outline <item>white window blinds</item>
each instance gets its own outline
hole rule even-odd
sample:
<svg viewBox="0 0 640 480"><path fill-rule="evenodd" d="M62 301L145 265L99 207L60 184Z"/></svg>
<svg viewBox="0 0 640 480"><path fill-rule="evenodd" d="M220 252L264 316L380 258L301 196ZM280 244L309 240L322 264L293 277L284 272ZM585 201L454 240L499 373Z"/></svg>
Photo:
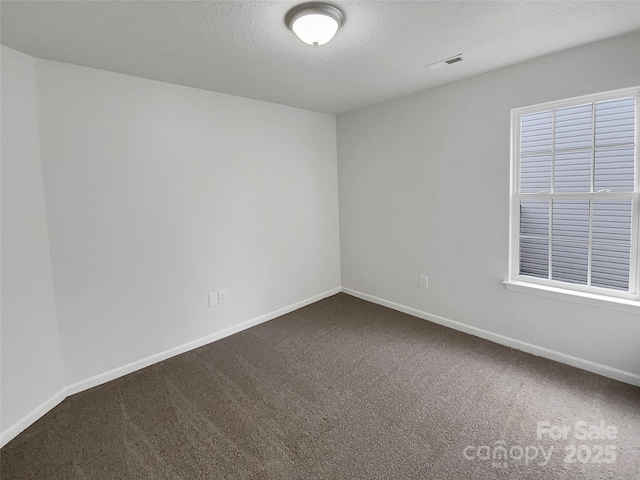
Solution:
<svg viewBox="0 0 640 480"><path fill-rule="evenodd" d="M517 214L515 235L517 275L553 282L634 293L637 255L638 196L636 174L636 93L624 97L537 110L519 115L517 124L517 182L514 199Z"/></svg>

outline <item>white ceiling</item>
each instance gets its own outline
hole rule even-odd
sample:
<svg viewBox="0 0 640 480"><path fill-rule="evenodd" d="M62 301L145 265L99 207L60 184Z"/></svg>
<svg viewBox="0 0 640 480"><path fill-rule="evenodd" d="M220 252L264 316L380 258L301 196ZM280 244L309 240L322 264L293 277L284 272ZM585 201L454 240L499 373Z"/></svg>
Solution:
<svg viewBox="0 0 640 480"><path fill-rule="evenodd" d="M344 10L346 23L329 44L315 48L302 43L284 24L285 12L300 1L2 1L0 5L1 23L1 43L33 56L329 113L341 113L398 96L484 72L546 54L640 29L640 2L606 1L353 1L339 0L330 2ZM429 70L423 66L460 53L469 57L463 62L436 70Z"/></svg>

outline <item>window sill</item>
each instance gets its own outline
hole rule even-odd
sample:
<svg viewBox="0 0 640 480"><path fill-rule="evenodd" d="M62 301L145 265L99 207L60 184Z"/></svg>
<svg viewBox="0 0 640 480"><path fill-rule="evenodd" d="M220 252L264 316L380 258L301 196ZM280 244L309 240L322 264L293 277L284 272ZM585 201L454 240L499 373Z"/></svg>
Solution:
<svg viewBox="0 0 640 480"><path fill-rule="evenodd" d="M508 290L558 299L571 302L634 314L640 314L640 302L632 300L609 297L588 293L573 291L552 287L540 285L536 285L517 281L504 281L505 288Z"/></svg>

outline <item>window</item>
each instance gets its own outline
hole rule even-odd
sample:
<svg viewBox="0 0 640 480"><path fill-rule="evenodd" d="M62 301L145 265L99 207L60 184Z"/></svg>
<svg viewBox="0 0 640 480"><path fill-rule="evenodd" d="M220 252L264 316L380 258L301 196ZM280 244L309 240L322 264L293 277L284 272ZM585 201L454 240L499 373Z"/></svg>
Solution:
<svg viewBox="0 0 640 480"><path fill-rule="evenodd" d="M640 219L640 165L638 159L637 140L639 136L637 116L640 87L513 110L512 115L512 167L510 280L531 285L552 287L564 290L637 301L639 297L638 234Z"/></svg>

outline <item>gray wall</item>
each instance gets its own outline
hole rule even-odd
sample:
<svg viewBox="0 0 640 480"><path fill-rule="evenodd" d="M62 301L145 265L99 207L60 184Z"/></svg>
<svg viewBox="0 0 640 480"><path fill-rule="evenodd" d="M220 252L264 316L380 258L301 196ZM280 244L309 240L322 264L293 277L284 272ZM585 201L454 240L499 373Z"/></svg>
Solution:
<svg viewBox="0 0 640 480"><path fill-rule="evenodd" d="M508 278L510 150L510 109L640 84L640 34L636 33L551 55L339 116L337 121L339 176L342 285L348 288L493 333L635 374L640 374L640 323L638 315L505 290L502 282ZM429 275L429 289L420 289L418 280L420 272Z"/></svg>
<svg viewBox="0 0 640 480"><path fill-rule="evenodd" d="M38 61L41 148L55 288L68 384L72 384L162 352L339 287L340 278L335 116L49 61ZM209 309L207 293L226 288L229 302Z"/></svg>
<svg viewBox="0 0 640 480"><path fill-rule="evenodd" d="M2 46L1 93L2 136L1 147L2 170L1 189L2 246L1 323L1 428L4 442L5 434L18 431L26 425L15 426L24 418L46 403L49 408L64 397L60 393L65 384L56 312L40 159L36 90L36 79L33 58Z"/></svg>

